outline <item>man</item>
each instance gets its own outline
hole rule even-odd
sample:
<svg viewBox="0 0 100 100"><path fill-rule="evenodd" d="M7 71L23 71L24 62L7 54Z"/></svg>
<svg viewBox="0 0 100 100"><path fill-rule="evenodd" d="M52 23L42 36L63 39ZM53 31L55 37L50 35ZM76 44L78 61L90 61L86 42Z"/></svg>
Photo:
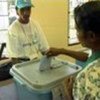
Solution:
<svg viewBox="0 0 100 100"><path fill-rule="evenodd" d="M34 21L34 22L30 19L31 13L31 8L34 7L32 3L31 4L31 0L16 0L15 4L16 10L17 16L18 14L18 19L15 20L11 25L8 30L8 37L7 46L8 56L12 58L29 59L33 59L39 57L40 52L43 53L49 48L47 41L44 35L42 30L37 22Z"/></svg>

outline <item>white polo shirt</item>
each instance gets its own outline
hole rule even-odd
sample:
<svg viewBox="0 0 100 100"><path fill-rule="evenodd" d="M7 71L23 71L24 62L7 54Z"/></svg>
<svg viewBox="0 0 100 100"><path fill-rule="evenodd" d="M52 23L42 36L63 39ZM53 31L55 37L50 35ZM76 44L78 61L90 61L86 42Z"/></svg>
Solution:
<svg viewBox="0 0 100 100"><path fill-rule="evenodd" d="M31 59L32 59L37 56L38 56L39 52L45 51L50 48L49 47L49 46L47 41L41 28L37 22L33 22L30 20L31 21L27 24L22 24L17 20L19 19L15 20L9 28L8 31L7 46L8 56L11 57L16 57L14 58L21 57L27 57Z"/></svg>

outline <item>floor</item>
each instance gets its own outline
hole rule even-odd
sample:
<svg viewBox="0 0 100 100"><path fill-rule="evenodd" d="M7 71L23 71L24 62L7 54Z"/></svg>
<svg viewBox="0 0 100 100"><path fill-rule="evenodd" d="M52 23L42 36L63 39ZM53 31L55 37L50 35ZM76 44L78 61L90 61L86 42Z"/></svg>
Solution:
<svg viewBox="0 0 100 100"><path fill-rule="evenodd" d="M17 91L16 92L16 87L12 79L11 79L9 80L8 80L0 82L0 100L18 100Z"/></svg>

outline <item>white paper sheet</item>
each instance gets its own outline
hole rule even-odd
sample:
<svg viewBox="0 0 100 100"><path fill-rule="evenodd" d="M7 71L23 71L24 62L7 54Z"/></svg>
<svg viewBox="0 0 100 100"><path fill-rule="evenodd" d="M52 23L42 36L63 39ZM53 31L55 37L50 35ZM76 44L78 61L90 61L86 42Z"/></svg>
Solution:
<svg viewBox="0 0 100 100"><path fill-rule="evenodd" d="M43 56L40 61L40 65L39 70L42 71L50 69L51 65L51 63L52 57L47 58L49 57L45 56Z"/></svg>

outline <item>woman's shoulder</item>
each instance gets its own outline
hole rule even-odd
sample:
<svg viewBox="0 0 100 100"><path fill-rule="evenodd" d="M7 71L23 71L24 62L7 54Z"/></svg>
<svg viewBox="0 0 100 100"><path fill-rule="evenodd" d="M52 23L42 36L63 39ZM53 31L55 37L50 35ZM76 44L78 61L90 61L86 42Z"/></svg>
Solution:
<svg viewBox="0 0 100 100"><path fill-rule="evenodd" d="M97 68L99 67L100 69L100 58L99 58L95 60L88 65L86 69Z"/></svg>
<svg viewBox="0 0 100 100"><path fill-rule="evenodd" d="M96 73L100 73L100 58L96 59L96 60L92 62L83 69L81 73L80 71L80 74L83 73L87 74L92 72Z"/></svg>

